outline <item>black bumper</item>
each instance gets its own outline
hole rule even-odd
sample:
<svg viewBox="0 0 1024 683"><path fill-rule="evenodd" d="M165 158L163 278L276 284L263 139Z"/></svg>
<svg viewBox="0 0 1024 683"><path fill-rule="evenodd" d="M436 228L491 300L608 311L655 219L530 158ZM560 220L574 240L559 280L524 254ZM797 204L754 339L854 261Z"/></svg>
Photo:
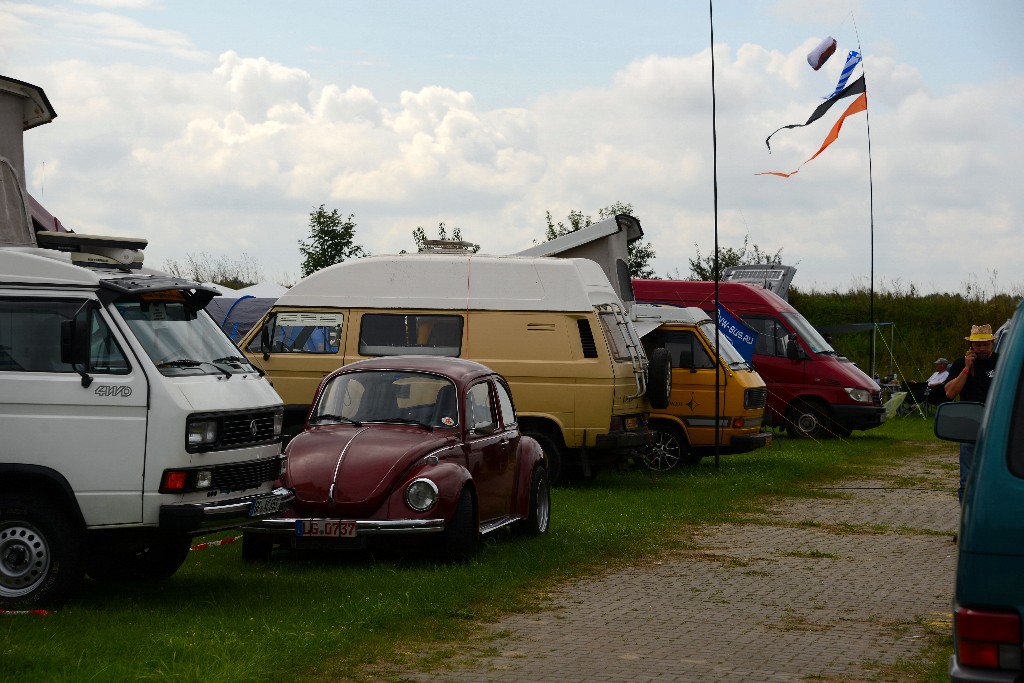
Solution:
<svg viewBox="0 0 1024 683"><path fill-rule="evenodd" d="M884 406L867 405L861 406L831 405L833 416L838 426L851 430L868 430L879 426L887 420Z"/></svg>
<svg viewBox="0 0 1024 683"><path fill-rule="evenodd" d="M221 529L235 528L258 522L279 512L295 497L289 489L277 488L273 492L214 502L166 505L160 508L159 527L163 530L188 533L205 533Z"/></svg>
<svg viewBox="0 0 1024 683"><path fill-rule="evenodd" d="M733 453L746 453L761 448L770 444L772 439L772 432L759 432L758 434L745 436L737 436L732 438L730 444L730 448Z"/></svg>
<svg viewBox="0 0 1024 683"><path fill-rule="evenodd" d="M602 435L597 435L595 448L599 451L618 452L628 451L651 444L652 434L646 427L634 430L614 430Z"/></svg>

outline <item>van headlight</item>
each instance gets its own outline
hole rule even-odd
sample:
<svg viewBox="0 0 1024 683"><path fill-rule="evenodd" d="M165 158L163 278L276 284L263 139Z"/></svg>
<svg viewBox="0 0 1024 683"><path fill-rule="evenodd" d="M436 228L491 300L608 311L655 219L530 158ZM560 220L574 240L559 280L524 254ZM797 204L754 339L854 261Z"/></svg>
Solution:
<svg viewBox="0 0 1024 683"><path fill-rule="evenodd" d="M187 446L190 451L198 448L216 443L218 434L218 420L214 419L190 419L187 424Z"/></svg>
<svg viewBox="0 0 1024 683"><path fill-rule="evenodd" d="M871 393L865 389L849 388L844 388L852 400L865 403L871 403L872 401Z"/></svg>
<svg viewBox="0 0 1024 683"><path fill-rule="evenodd" d="M407 485L405 492L405 503L413 510L419 512L425 512L431 508L436 504L438 497L438 488L430 479L420 478L414 480Z"/></svg>

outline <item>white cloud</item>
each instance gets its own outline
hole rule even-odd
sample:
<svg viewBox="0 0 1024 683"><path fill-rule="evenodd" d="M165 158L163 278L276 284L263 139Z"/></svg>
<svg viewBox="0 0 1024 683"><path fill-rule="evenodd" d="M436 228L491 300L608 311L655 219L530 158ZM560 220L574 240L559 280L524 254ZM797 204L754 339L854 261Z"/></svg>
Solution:
<svg viewBox="0 0 1024 683"><path fill-rule="evenodd" d="M470 90L433 85L403 92L397 102L384 103L369 86L321 81L302 68L229 50L216 59L202 56L186 36L104 13L60 13L17 5L13 16L22 23L14 42L45 21L65 22L79 40L118 42L200 60L186 65L95 64L84 58L55 60L14 76L43 86L60 116L52 124L26 133L31 188L63 222L82 231L145 235L156 263L194 251L253 254L269 274L298 271L297 240L305 236L309 213L321 204L355 216L358 241L376 254L412 248L411 230L419 224L432 231L441 220L494 254L518 251L543 236L545 211L561 221L572 208L591 214L616 201L632 203L657 254L656 270L687 273L695 242L706 255L713 246L711 54L706 49L687 56L643 55L609 76L604 86L541 94L528 107L484 109ZM923 288L955 289L968 276L994 270L1014 279L1016 255L1021 252L1020 205L1014 175L1023 141L1018 121L1023 106L1017 81L976 84L936 95L915 67L883 55L868 62L877 280L901 278ZM841 65L832 60L812 80L804 58L816 40L811 38L785 53L751 43L715 46L720 243L738 247L744 237L799 267L798 284L842 287L868 278L871 232L865 116L851 117L836 144L789 180L754 174L769 170L792 170L817 150L844 103L815 125L778 133L768 154L763 138L780 125L802 122L833 85Z"/></svg>

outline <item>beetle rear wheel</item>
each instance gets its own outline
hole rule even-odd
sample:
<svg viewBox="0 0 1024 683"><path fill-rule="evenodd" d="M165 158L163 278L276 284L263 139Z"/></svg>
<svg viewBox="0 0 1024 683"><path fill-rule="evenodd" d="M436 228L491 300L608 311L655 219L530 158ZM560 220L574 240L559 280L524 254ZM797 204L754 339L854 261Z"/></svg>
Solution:
<svg viewBox="0 0 1024 683"><path fill-rule="evenodd" d="M550 486L545 468L539 465L533 471L531 482L529 512L526 518L516 523L515 529L523 534L540 535L547 532L550 521Z"/></svg>

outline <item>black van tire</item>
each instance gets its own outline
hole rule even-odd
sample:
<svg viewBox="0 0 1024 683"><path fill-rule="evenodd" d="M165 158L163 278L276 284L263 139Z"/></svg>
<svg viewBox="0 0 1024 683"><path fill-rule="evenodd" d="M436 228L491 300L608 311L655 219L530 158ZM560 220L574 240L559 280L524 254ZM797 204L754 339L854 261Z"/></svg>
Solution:
<svg viewBox="0 0 1024 683"><path fill-rule="evenodd" d="M177 533L161 533L150 540L144 548L110 546L96 548L88 564L88 573L91 578L101 581L141 580L145 579L160 580L169 578L183 565L189 554L192 539L189 535Z"/></svg>
<svg viewBox="0 0 1024 683"><path fill-rule="evenodd" d="M829 428L832 422L827 410L815 401L801 400L793 403L787 412L787 420L786 427L790 438L808 438L821 439L833 436Z"/></svg>
<svg viewBox="0 0 1024 683"><path fill-rule="evenodd" d="M565 484L568 480L564 450L560 448L551 437L546 434L538 432L524 432L524 434L536 440L544 453L549 482L553 485Z"/></svg>
<svg viewBox="0 0 1024 683"><path fill-rule="evenodd" d="M649 355L648 374L646 397L653 408L662 410L668 407L671 399L672 375L672 368L668 351L662 347L653 349Z"/></svg>
<svg viewBox="0 0 1024 683"><path fill-rule="evenodd" d="M264 534L243 532L242 537L242 541L241 552L243 560L248 563L265 563L270 559L274 546L274 541L271 536Z"/></svg>
<svg viewBox="0 0 1024 683"><path fill-rule="evenodd" d="M64 510L37 494L0 493L0 608L28 608L58 605L66 600L80 585L85 573L83 533Z"/></svg>

